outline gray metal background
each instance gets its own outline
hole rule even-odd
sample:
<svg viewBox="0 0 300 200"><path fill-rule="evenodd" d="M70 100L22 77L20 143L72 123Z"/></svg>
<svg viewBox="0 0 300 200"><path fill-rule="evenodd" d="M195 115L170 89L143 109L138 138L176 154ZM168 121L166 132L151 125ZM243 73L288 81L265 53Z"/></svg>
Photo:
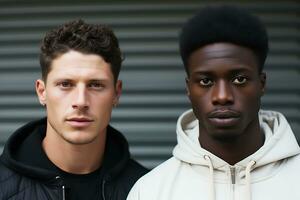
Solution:
<svg viewBox="0 0 300 200"><path fill-rule="evenodd" d="M92 23L107 23L115 30L126 58L121 72L124 88L119 107L113 111L112 124L124 133L130 143L132 155L146 166L152 168L171 156L171 151L176 142L175 126L177 118L184 110L189 108L189 104L185 94L184 72L178 52L178 32L183 22L205 4L186 3L182 4L160 4L156 5L146 4L90 4L40 5L36 4L26 5L4 5L0 4L0 153L7 139L14 130L28 121L44 116L43 108L38 104L34 89L34 82L40 75L38 62L39 42L46 31L67 21L80 18ZM287 116L297 137L300 138L300 25L300 3L287 2L283 3L255 3L239 4L260 16L267 26L269 32L271 51L267 60L266 69L268 77L267 88L267 93L263 98L263 108L281 111Z"/></svg>

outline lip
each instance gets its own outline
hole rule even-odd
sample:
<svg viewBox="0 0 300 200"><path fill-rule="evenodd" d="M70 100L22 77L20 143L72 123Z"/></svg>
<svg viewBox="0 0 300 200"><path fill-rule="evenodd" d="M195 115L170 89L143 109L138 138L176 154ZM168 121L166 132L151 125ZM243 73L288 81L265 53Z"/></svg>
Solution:
<svg viewBox="0 0 300 200"><path fill-rule="evenodd" d="M231 110L218 110L211 112L208 116L208 120L210 121L213 126L220 127L229 127L234 126L238 124L241 117L241 115L239 112Z"/></svg>
<svg viewBox="0 0 300 200"><path fill-rule="evenodd" d="M68 118L66 121L67 123L73 127L79 128L83 128L89 126L93 121L93 120L89 118L79 117L76 117L72 118Z"/></svg>

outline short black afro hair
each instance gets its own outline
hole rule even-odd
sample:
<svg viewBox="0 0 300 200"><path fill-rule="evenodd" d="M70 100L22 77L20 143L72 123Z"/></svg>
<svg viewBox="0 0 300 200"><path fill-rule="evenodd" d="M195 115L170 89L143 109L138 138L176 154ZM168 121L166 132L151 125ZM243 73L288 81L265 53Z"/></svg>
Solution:
<svg viewBox="0 0 300 200"><path fill-rule="evenodd" d="M242 9L237 7L226 5L220 6L211 6L203 8L200 12L188 20L184 25L181 31L179 41L180 39L180 52L187 74L188 74L187 63L190 56L194 51L206 45L219 42L227 42L246 47L252 50L258 58L259 70L261 72L263 68L269 48L268 47L268 36L265 27L257 17Z"/></svg>

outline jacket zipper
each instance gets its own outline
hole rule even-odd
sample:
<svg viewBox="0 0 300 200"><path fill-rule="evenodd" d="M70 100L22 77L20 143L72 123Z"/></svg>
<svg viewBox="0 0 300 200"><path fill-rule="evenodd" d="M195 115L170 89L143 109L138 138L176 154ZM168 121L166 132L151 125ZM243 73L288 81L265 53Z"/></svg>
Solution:
<svg viewBox="0 0 300 200"><path fill-rule="evenodd" d="M60 186L62 187L62 200L66 200L65 189L65 185ZM55 178L56 180L60 180L62 178L60 176L56 176Z"/></svg>
<svg viewBox="0 0 300 200"><path fill-rule="evenodd" d="M105 200L105 186L106 180L103 180L102 185L102 199Z"/></svg>
<svg viewBox="0 0 300 200"><path fill-rule="evenodd" d="M63 200L66 200L65 195L65 186L63 184L62 189L62 194Z"/></svg>

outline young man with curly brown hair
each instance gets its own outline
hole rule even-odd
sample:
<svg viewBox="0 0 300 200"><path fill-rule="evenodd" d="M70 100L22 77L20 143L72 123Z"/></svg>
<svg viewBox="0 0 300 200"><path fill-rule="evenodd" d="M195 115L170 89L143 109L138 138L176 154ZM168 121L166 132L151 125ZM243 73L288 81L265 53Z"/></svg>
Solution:
<svg viewBox="0 0 300 200"><path fill-rule="evenodd" d="M81 20L76 20L61 26L47 33L41 44L40 62L43 78L36 81L36 91L40 102L46 109L47 117L27 124L16 131L9 139L1 156L0 171L0 199L45 200L78 200L83 199L112 200L120 200L125 199L130 189L137 179L147 171L146 169L130 158L127 141L120 132L109 125L113 107L118 103L122 88L122 83L118 78L122 60L118 41L112 30L106 26L88 24Z"/></svg>

